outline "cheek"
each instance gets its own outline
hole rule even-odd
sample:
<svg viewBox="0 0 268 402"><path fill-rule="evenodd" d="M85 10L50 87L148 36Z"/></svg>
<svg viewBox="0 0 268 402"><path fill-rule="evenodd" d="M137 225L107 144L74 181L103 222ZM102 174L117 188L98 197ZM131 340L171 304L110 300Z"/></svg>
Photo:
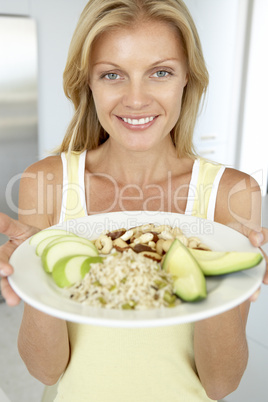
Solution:
<svg viewBox="0 0 268 402"><path fill-rule="evenodd" d="M166 106L168 110L167 111L174 120L175 118L175 122L177 121L180 115L182 99L183 91L183 87L178 87L180 88L173 88L168 92L169 96L166 96Z"/></svg>
<svg viewBox="0 0 268 402"><path fill-rule="evenodd" d="M94 101L96 109L98 114L104 114L111 113L118 101L118 96L112 91L100 89L92 91Z"/></svg>

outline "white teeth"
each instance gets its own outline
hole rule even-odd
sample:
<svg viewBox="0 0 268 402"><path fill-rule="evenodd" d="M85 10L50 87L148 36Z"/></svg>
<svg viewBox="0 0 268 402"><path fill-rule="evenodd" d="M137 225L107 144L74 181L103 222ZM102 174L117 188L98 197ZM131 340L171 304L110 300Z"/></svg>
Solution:
<svg viewBox="0 0 268 402"><path fill-rule="evenodd" d="M138 119L122 118L124 122L125 122L132 125L142 125L150 122L153 121L154 117L148 117L144 118Z"/></svg>

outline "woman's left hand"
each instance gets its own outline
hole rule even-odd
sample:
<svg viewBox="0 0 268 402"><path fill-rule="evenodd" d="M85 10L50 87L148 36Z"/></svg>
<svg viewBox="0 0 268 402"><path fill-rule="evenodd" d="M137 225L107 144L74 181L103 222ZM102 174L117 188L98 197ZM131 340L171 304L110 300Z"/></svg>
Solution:
<svg viewBox="0 0 268 402"><path fill-rule="evenodd" d="M262 228L260 232L254 231L253 230L250 232L248 237L252 244L254 246L259 248L268 242L268 229L266 228ZM263 283L267 285L268 285L268 258L265 252L262 249L262 252L266 261L266 272L263 279ZM250 299L250 301L256 301L259 295L260 291L260 289L252 295Z"/></svg>

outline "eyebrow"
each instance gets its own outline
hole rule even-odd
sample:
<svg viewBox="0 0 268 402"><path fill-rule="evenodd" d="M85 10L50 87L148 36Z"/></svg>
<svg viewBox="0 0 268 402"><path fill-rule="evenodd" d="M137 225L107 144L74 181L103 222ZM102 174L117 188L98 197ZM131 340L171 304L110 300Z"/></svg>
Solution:
<svg viewBox="0 0 268 402"><path fill-rule="evenodd" d="M179 59L177 58L164 58L166 59L161 59L155 62L150 65L153 67L168 61L179 61ZM114 63L107 61L101 61L94 64L92 65L95 66L100 64L104 64L112 66L116 68L120 68L120 66L115 63Z"/></svg>

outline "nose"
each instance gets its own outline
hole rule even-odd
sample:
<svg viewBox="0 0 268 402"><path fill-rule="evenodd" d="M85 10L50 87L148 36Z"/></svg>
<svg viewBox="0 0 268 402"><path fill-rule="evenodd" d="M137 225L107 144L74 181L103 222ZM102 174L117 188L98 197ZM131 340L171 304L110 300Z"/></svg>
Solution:
<svg viewBox="0 0 268 402"><path fill-rule="evenodd" d="M149 90L148 86L144 82L139 80L135 80L135 81L130 82L125 86L123 95L122 102L124 106L130 109L136 110L140 110L144 109L148 106L149 106L152 100L152 97Z"/></svg>

